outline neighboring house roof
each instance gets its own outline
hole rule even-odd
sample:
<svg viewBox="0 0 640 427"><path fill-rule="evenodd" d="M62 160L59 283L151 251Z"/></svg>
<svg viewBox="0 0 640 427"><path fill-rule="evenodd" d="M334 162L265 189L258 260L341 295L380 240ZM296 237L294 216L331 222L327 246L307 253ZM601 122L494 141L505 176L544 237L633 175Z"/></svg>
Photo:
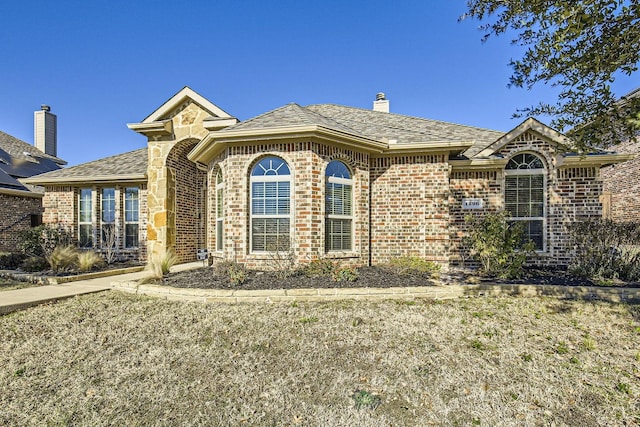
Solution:
<svg viewBox="0 0 640 427"><path fill-rule="evenodd" d="M26 183L44 185L49 184L57 184L69 182L98 182L140 180L146 179L146 175L148 160L147 147L100 159L75 166L46 173L24 180Z"/></svg>
<svg viewBox="0 0 640 427"><path fill-rule="evenodd" d="M61 165L67 164L64 160L44 153L34 146L10 135L4 132L0 131L0 190L7 192L15 192L16 196L22 193L34 193L39 194L39 190L24 184L19 180L43 173L60 169Z"/></svg>

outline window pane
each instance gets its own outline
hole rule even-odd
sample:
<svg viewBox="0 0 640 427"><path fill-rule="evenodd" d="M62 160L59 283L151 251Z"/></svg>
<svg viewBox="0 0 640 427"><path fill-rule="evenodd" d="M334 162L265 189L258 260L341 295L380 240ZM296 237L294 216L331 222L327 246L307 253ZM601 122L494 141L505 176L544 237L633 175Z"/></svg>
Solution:
<svg viewBox="0 0 640 427"><path fill-rule="evenodd" d="M288 166L284 160L276 157L266 157L259 161L254 167L252 171L252 176L283 176L290 175L290 171Z"/></svg>
<svg viewBox="0 0 640 427"><path fill-rule="evenodd" d="M326 170L326 176L329 177L329 176L350 179L351 175L348 168L344 163L340 161L335 160L330 162Z"/></svg>
<svg viewBox="0 0 640 427"><path fill-rule="evenodd" d="M138 231L138 224L125 224L125 248L136 248L139 246Z"/></svg>
<svg viewBox="0 0 640 427"><path fill-rule="evenodd" d="M216 220L216 250L220 250L219 251L223 249L223 222L222 220L218 220L217 222Z"/></svg>
<svg viewBox="0 0 640 427"><path fill-rule="evenodd" d="M92 228L92 224L83 224L79 226L79 246L83 248L89 248L93 246Z"/></svg>
<svg viewBox="0 0 640 427"><path fill-rule="evenodd" d="M352 220L348 219L334 219L328 218L326 221L326 251L342 251L351 250L352 235L351 228Z"/></svg>
<svg viewBox="0 0 640 427"><path fill-rule="evenodd" d="M137 222L139 217L139 193L138 188L127 188L125 191L125 222Z"/></svg>
<svg viewBox="0 0 640 427"><path fill-rule="evenodd" d="M105 188L102 192L102 222L115 222L115 189L111 188Z"/></svg>
<svg viewBox="0 0 640 427"><path fill-rule="evenodd" d="M252 221L252 251L279 251L288 250L290 245L289 228L289 218L254 218Z"/></svg>

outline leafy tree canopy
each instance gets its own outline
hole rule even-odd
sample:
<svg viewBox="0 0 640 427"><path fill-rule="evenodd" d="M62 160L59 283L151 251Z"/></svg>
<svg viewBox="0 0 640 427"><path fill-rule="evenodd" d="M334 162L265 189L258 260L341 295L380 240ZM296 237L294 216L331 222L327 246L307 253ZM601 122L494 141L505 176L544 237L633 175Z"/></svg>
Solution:
<svg viewBox="0 0 640 427"><path fill-rule="evenodd" d="M467 0L467 11L460 19L473 18L486 22L479 27L485 32L483 42L492 35L515 34L512 43L526 48L522 58L510 61L513 72L508 85L530 89L537 83L549 84L560 88L558 100L552 104L543 103L517 110L515 117L526 115L547 115L552 117L551 125L569 136L580 150L587 151L596 147L603 148L637 135L640 124L640 90L631 96L619 98L610 90L616 76L631 75L637 71L640 59L640 0Z"/></svg>

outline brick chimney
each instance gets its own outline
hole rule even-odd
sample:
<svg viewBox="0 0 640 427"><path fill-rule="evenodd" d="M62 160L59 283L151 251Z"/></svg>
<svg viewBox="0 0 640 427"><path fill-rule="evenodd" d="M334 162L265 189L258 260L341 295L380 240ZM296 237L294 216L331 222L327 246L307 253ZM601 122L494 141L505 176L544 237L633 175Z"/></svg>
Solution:
<svg viewBox="0 0 640 427"><path fill-rule="evenodd" d="M376 111L384 112L389 113L389 100L387 100L384 93L380 92L376 94L376 99L373 103L373 110Z"/></svg>
<svg viewBox="0 0 640 427"><path fill-rule="evenodd" d="M57 119L56 115L50 112L51 108L47 105L42 105L40 111L34 111L34 144L39 150L49 155L57 157Z"/></svg>

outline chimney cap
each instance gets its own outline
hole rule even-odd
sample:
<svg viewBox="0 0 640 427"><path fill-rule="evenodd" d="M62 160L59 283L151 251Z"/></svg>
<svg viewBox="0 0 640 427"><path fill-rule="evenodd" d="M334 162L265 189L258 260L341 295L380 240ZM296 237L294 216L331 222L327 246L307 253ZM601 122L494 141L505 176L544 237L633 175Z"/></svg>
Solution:
<svg viewBox="0 0 640 427"><path fill-rule="evenodd" d="M376 95L376 101L385 100L386 100L385 93L383 92L378 92Z"/></svg>
<svg viewBox="0 0 640 427"><path fill-rule="evenodd" d="M47 112L51 110L51 107L49 105L43 104L41 106L41 110L43 111L47 111Z"/></svg>

